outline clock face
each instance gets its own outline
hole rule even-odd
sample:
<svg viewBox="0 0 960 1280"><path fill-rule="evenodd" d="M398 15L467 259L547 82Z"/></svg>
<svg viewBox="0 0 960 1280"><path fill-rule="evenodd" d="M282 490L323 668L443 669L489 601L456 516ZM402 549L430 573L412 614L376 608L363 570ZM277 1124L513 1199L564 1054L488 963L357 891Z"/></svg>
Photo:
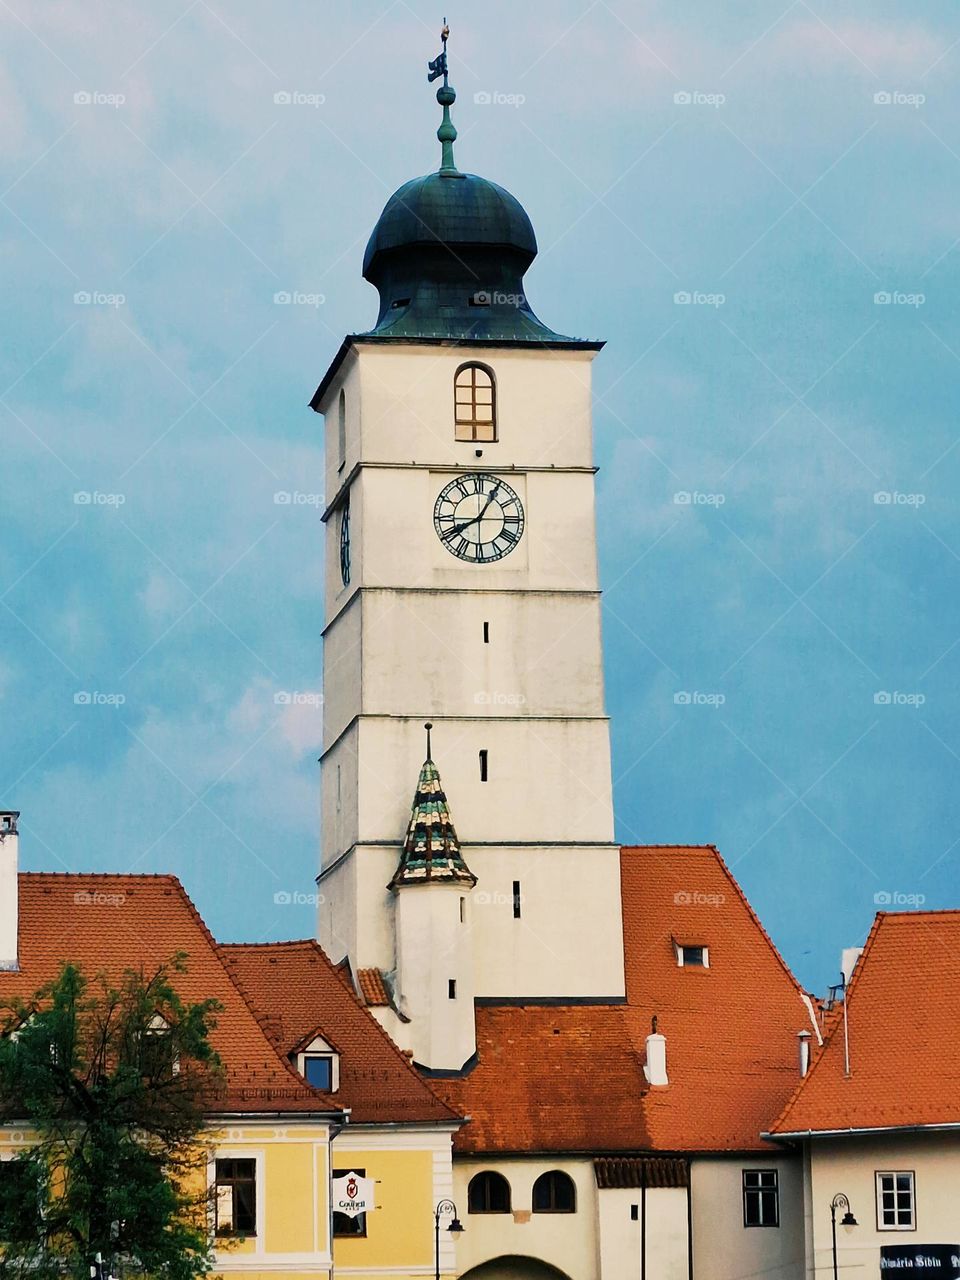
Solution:
<svg viewBox="0 0 960 1280"><path fill-rule="evenodd" d="M459 476L444 487L437 498L434 511L434 522L437 534L447 551L462 560L475 563L486 563L502 559L518 545L524 529L524 511L518 496L503 479L491 474L470 473Z"/></svg>
<svg viewBox="0 0 960 1280"><path fill-rule="evenodd" d="M345 587L350 584L350 518L349 501L342 508L340 520L340 569L342 582Z"/></svg>

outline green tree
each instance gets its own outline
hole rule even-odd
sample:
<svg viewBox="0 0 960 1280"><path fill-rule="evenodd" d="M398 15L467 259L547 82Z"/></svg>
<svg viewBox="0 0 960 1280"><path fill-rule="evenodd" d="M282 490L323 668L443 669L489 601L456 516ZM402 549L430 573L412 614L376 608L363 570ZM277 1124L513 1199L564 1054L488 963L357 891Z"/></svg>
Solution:
<svg viewBox="0 0 960 1280"><path fill-rule="evenodd" d="M174 976L185 971L185 956L179 953L150 976L129 969L116 985L101 974L89 981L77 966L65 965L56 979L28 1000L5 1005L0 1023L0 1123L20 1125L32 1139L14 1161L0 1164L0 1280L40 1280L67 1275L86 1280L96 1254L125 1275L189 1280L208 1271L212 1264L204 1133L204 1100L217 1090L223 1070L209 1037L219 1005L213 1000L185 1003L176 992Z"/></svg>

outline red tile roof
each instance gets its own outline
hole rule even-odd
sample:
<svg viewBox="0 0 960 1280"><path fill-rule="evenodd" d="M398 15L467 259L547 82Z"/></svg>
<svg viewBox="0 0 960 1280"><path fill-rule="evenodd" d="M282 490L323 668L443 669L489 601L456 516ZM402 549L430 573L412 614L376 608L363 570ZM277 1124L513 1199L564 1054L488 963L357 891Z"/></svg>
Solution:
<svg viewBox="0 0 960 1280"><path fill-rule="evenodd" d="M377 968L358 969L357 976L361 995L367 1007L390 1007L392 1002L385 986L381 970Z"/></svg>
<svg viewBox="0 0 960 1280"><path fill-rule="evenodd" d="M794 1089L797 1078L797 1032L812 1025L805 997L714 847L625 847L620 855L627 1001L625 1005L477 1005L478 1065L462 1077L433 1080L446 1099L472 1119L455 1138L456 1149L471 1152L544 1151L711 1151L764 1149L761 1133ZM666 1039L669 1086L651 1090L644 1077L645 1039L655 1015ZM673 937L700 938L709 949L709 969L679 968Z"/></svg>
<svg viewBox="0 0 960 1280"><path fill-rule="evenodd" d="M140 969L150 975L177 952L187 953L187 973L176 975L175 984L181 997L190 1002L213 997L224 1006L211 1037L227 1071L224 1089L210 1102L210 1113L241 1111L249 1114L287 1112L337 1113L340 1102L308 1086L277 1052L260 1021L227 972L215 942L178 880L174 876L44 874L24 873L19 876L19 971L0 971L0 1002L14 997L27 998L56 977L64 961L78 964L89 979L102 972L115 980L127 969Z"/></svg>
<svg viewBox="0 0 960 1280"><path fill-rule="evenodd" d="M320 1035L340 1053L340 1086L336 1095L339 1104L350 1108L352 1123L434 1122L456 1124L461 1118L430 1089L372 1015L364 1008L345 974L331 963L315 941L309 940L285 943L221 946L229 970L257 1009L263 1010L273 1042L283 1055Z"/></svg>
<svg viewBox="0 0 960 1280"><path fill-rule="evenodd" d="M850 1075L845 1075L843 1017L835 1017L825 1049L769 1130L778 1134L960 1123L960 911L878 914L847 991Z"/></svg>

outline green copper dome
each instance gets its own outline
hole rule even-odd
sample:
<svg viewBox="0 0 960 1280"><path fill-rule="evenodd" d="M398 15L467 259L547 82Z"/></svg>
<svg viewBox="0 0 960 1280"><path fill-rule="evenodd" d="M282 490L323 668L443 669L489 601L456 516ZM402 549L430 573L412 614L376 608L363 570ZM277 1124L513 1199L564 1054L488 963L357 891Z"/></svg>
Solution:
<svg viewBox="0 0 960 1280"><path fill-rule="evenodd" d="M405 183L388 201L368 242L363 265L363 276L371 280L377 256L396 248L419 245L490 245L518 251L531 262L538 251L532 223L519 201L503 188L488 180L471 174L446 175L436 172Z"/></svg>

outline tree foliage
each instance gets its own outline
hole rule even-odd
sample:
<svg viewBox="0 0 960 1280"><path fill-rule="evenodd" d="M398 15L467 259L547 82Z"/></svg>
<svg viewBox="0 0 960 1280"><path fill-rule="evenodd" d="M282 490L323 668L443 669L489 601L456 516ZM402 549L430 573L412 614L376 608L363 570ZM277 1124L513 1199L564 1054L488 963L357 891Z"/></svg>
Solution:
<svg viewBox="0 0 960 1280"><path fill-rule="evenodd" d="M185 971L185 957L179 953L150 976L128 969L117 985L102 975L90 980L74 965L65 965L56 979L28 1000L7 1005L0 1023L0 1123L22 1127L28 1142L12 1162L0 1164L0 1280L72 1276L87 1280L91 1263L98 1252L123 1276L159 1276L189 1280L208 1271L211 1264L203 1100L216 1086L222 1069L209 1037L218 1007L215 1001L184 1002L175 990L175 976Z"/></svg>

